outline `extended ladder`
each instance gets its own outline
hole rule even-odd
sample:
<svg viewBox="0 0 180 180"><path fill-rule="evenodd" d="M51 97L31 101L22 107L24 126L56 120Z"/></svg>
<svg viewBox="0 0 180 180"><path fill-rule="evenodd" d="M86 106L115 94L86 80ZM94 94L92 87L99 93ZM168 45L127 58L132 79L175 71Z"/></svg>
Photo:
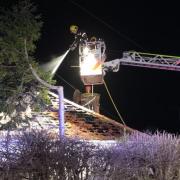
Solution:
<svg viewBox="0 0 180 180"><path fill-rule="evenodd" d="M118 72L119 70L120 65L124 65L142 67L151 68L169 70L176 71L180 71L180 57L175 56L163 55L147 53L143 53L134 51L128 51L123 53L123 57L121 59L117 59L110 61L105 62L103 66L104 71L108 71L109 70L114 72Z"/></svg>
<svg viewBox="0 0 180 180"><path fill-rule="evenodd" d="M92 116L96 118L101 119L101 121L108 122L106 121L110 122L115 125L121 126L121 127L126 129L127 130L133 132L131 131L135 131L134 130L128 127L123 125L120 123L113 120L112 119L98 113L94 112L94 111L89 109L85 107L75 103L69 100L64 98L64 105L65 111L69 111L72 112L72 111L76 113L83 113L83 114ZM53 106L58 107L58 95L54 93L50 92L49 91L50 98Z"/></svg>

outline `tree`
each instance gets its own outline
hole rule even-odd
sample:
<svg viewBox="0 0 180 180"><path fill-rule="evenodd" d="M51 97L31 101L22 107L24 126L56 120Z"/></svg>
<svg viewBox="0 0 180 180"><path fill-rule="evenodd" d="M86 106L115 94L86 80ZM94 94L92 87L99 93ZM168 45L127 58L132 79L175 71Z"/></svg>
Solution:
<svg viewBox="0 0 180 180"><path fill-rule="evenodd" d="M38 83L33 76L31 71L29 67L29 63L37 70L41 77L47 81L52 83L51 77L46 73L44 73L38 69L38 64L35 60L33 56L36 49L36 43L40 36L40 31L42 26L42 22L40 18L40 15L36 14L36 9L35 5L30 2L30 0L22 0L11 8L7 10L5 8L0 10L0 112L4 112L5 114L10 116L10 121L0 128L8 128L17 126L22 120L22 116L21 115L22 111L26 109L29 104L34 107L38 107L32 105L39 104L45 100L47 100L47 90ZM28 62L26 58L26 53L28 54ZM25 45L26 47L26 52L25 51Z"/></svg>

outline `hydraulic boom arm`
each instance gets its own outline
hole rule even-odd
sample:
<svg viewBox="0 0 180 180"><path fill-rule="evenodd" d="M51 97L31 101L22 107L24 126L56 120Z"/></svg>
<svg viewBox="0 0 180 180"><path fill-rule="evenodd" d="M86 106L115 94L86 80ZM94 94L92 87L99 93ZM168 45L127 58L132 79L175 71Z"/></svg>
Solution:
<svg viewBox="0 0 180 180"><path fill-rule="evenodd" d="M105 62L104 61L103 68L104 72L109 71L118 72L119 70L120 65L136 66L141 67L153 68L158 69L171 70L176 71L180 71L180 57L175 56L161 55L156 54L142 53L133 51L123 52L123 57L120 59L116 59L111 61Z"/></svg>

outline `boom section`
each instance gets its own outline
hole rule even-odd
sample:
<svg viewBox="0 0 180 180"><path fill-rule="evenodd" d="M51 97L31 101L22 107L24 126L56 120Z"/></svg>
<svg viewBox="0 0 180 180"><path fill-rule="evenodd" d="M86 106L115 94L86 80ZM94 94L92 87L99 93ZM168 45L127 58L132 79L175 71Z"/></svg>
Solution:
<svg viewBox="0 0 180 180"><path fill-rule="evenodd" d="M119 71L119 66L122 65L134 66L141 67L151 68L169 70L176 71L180 71L180 57L174 56L163 55L146 53L142 53L134 51L123 52L123 57L120 59L116 59L112 61L105 62L103 67L105 71L109 71L108 70L116 72Z"/></svg>

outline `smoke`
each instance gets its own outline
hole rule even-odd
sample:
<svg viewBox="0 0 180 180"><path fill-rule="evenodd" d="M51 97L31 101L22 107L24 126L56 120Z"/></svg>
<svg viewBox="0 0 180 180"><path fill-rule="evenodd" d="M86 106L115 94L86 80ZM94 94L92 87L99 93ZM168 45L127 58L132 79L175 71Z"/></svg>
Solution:
<svg viewBox="0 0 180 180"><path fill-rule="evenodd" d="M40 67L46 72L50 72L53 77L54 75L63 61L69 52L70 50L69 48L65 53L60 56L53 59L49 62L41 65Z"/></svg>

